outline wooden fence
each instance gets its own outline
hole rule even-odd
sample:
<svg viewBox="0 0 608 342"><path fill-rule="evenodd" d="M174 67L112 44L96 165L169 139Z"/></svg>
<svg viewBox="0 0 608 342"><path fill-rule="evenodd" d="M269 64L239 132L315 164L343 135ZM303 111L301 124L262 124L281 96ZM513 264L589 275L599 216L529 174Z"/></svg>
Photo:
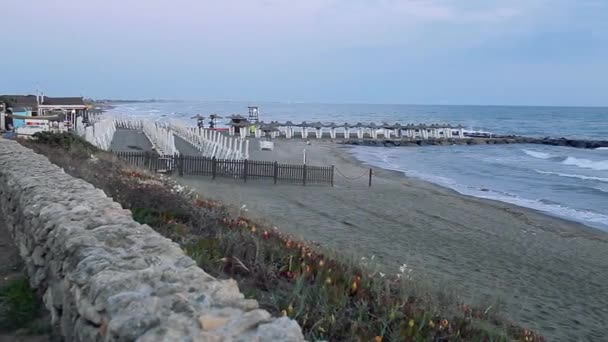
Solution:
<svg viewBox="0 0 608 342"><path fill-rule="evenodd" d="M334 172L334 166L325 167L304 165L293 165L267 161L237 160L227 160L197 156L169 155L161 156L148 152L114 152L117 157L136 167L160 173L175 173L180 176L190 175L218 177L225 177L241 179L245 182L252 179L264 179L271 180L276 184L280 182L307 185L312 184L333 186Z"/></svg>

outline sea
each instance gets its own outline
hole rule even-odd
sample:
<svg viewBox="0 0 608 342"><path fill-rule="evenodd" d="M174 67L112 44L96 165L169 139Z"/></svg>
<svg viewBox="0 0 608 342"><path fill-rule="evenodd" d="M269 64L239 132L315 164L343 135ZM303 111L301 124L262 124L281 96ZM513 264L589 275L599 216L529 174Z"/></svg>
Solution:
<svg viewBox="0 0 608 342"><path fill-rule="evenodd" d="M463 194L510 203L538 210L548 214L582 223L592 227L608 231L608 149L583 149L538 145L511 145L465 146L448 146L400 147L371 147L357 146L350 150L356 158L373 166L403 172L405 176L418 178L451 188ZM109 112L117 115L162 120L173 118L194 124L193 115L214 113L223 116L234 114L247 115L247 106L258 105L261 121L271 121L357 123L444 123L465 125L467 131L542 137L559 137L608 140L608 107L553 107L509 106L334 104L284 103L272 102L205 101L181 102L145 102L120 104Z"/></svg>

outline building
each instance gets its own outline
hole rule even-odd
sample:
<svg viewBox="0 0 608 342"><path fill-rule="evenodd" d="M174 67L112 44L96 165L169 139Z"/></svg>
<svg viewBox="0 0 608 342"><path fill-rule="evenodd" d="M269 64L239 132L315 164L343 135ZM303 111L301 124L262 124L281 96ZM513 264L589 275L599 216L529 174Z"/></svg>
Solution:
<svg viewBox="0 0 608 342"><path fill-rule="evenodd" d="M29 116L33 117L54 114L58 112L62 112L66 114L66 119L65 124L70 128L75 126L77 117L82 116L86 116L87 112L87 108L82 97L50 97L42 95L0 95L0 129L5 129L5 112L10 108L15 116ZM26 123L24 119L15 119L13 123L14 128L18 128L23 127Z"/></svg>

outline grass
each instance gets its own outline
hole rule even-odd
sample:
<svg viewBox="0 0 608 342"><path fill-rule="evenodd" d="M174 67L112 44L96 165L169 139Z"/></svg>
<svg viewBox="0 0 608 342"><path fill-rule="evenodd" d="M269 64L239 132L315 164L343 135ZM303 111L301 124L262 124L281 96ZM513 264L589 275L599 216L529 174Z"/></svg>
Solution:
<svg viewBox="0 0 608 342"><path fill-rule="evenodd" d="M24 277L20 277L12 280L0 289L0 330L6 331L19 329L27 326L39 316L41 309L41 304L39 299L29 285L28 280Z"/></svg>
<svg viewBox="0 0 608 342"><path fill-rule="evenodd" d="M22 143L48 156L50 160L74 176L88 181L132 211L135 220L149 225L162 234L176 241L205 271L219 278L235 278L245 296L258 300L261 307L276 315L288 316L298 321L307 339L337 341L543 341L541 336L507 322L496 311L489 308L476 308L457 302L444 292L435 292L408 278L405 269L395 275L382 275L371 263L362 264L360 260L350 260L331 252L294 239L271 226L237 215L231 215L229 210L220 203L203 199L178 185L170 179L135 170L118 160L114 156L79 141L77 137L46 135Z"/></svg>

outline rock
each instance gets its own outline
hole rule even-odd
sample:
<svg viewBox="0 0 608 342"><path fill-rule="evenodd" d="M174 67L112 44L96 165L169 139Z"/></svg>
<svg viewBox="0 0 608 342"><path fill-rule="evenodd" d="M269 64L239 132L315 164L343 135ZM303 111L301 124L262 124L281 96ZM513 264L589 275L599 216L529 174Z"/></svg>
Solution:
<svg viewBox="0 0 608 342"><path fill-rule="evenodd" d="M275 341L303 341L304 337L298 325L294 321L289 319L286 317L282 317L276 321L272 324L263 324L258 327L257 331L257 335L260 341L268 342Z"/></svg>
<svg viewBox="0 0 608 342"><path fill-rule="evenodd" d="M226 325L230 320L230 318L211 315L204 315L199 317L199 322L201 326L201 328L205 331L209 331L217 329L222 327Z"/></svg>

